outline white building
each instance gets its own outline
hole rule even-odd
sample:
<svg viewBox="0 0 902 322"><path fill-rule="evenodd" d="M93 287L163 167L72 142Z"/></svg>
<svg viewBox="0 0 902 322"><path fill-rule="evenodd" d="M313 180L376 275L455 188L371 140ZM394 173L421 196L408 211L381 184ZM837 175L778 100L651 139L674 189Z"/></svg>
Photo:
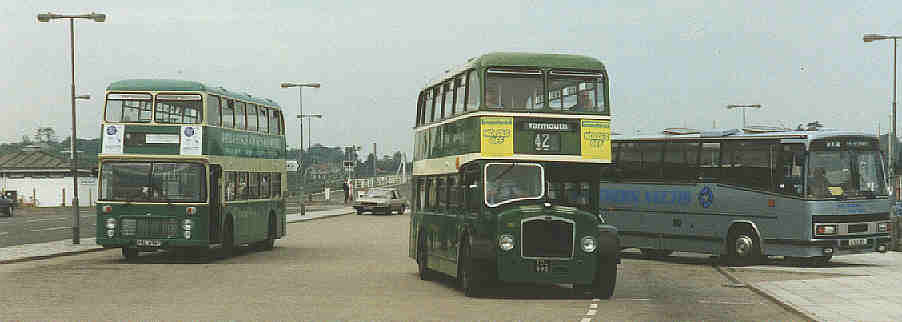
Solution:
<svg viewBox="0 0 902 322"><path fill-rule="evenodd" d="M9 196L11 192L15 194L19 202L24 206L49 207L71 206L72 201L73 181L70 161L66 160L36 149L29 149L19 152L4 155L0 155L0 191ZM89 169L79 169L79 205L83 207L92 207L97 199L97 178Z"/></svg>

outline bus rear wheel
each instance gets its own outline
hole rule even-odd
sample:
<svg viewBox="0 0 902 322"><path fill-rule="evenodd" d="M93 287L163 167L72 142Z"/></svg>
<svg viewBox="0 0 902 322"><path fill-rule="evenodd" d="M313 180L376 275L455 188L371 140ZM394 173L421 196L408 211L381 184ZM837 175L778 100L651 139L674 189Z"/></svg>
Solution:
<svg viewBox="0 0 902 322"><path fill-rule="evenodd" d="M746 228L739 228L729 233L728 238L726 263L731 266L747 266L759 264L761 256L760 243L756 235L752 229Z"/></svg>
<svg viewBox="0 0 902 322"><path fill-rule="evenodd" d="M433 274L432 270L428 268L428 252L425 243L425 236L422 230L418 234L418 243L417 252L418 274L421 280L430 280L433 278Z"/></svg>

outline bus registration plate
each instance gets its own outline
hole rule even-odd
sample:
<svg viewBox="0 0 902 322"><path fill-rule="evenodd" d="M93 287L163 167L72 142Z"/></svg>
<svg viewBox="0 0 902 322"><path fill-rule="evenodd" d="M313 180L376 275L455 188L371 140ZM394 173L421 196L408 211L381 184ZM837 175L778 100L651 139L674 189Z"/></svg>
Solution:
<svg viewBox="0 0 902 322"><path fill-rule="evenodd" d="M848 242L848 243L850 247L863 246L867 245L868 241L867 239L863 238L859 238L855 239L850 239Z"/></svg>
<svg viewBox="0 0 902 322"><path fill-rule="evenodd" d="M535 272L542 273L550 273L551 271L551 265L550 261L544 260L536 260L535 267Z"/></svg>
<svg viewBox="0 0 902 322"><path fill-rule="evenodd" d="M157 247L161 246L161 241L157 240L144 240L138 239L140 240L136 240L136 245L139 246L153 247Z"/></svg>

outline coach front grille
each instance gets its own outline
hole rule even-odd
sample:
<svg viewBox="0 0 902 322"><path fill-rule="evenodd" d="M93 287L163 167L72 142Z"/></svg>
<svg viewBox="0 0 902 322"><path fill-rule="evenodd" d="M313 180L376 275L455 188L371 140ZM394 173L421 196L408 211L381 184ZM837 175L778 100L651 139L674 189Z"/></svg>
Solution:
<svg viewBox="0 0 902 322"><path fill-rule="evenodd" d="M573 256L574 240L574 224L572 220L562 218L547 216L531 218L521 221L521 230L522 250L521 255L525 258L549 258L568 259Z"/></svg>

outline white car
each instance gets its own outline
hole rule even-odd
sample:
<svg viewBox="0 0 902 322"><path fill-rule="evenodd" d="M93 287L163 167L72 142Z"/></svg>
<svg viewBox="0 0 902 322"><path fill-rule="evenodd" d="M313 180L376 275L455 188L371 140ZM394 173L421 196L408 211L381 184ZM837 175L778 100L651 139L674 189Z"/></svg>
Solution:
<svg viewBox="0 0 902 322"><path fill-rule="evenodd" d="M364 195L360 197L355 201L353 206L356 210L358 215L368 212L373 213L391 214L397 212L397 214L403 214L407 208L407 204L397 189L393 188L371 188Z"/></svg>

